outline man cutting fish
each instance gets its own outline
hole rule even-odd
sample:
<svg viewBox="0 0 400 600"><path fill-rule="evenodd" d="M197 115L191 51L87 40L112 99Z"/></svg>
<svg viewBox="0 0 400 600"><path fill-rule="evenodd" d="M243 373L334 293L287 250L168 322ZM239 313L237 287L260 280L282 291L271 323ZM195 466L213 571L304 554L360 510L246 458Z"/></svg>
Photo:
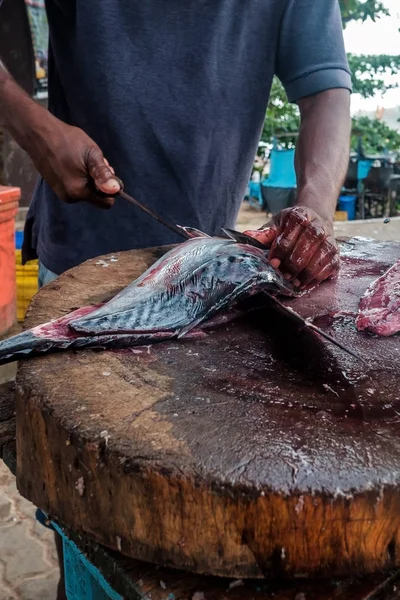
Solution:
<svg viewBox="0 0 400 600"><path fill-rule="evenodd" d="M303 286L325 280L338 269L338 254L333 234L333 215L348 163L350 123L349 104L351 81L344 48L338 0L288 0L171 0L167 2L131 0L46 0L50 35L49 58L49 111L38 105L20 89L0 62L0 123L31 157L41 176L31 202L25 229L23 258L39 257L41 285L90 257L112 252L178 242L182 240L120 197L112 197L120 188L114 172L124 181L126 191L173 223L195 227L211 235L219 235L223 226L233 228L246 188L263 123L273 75L277 75L283 83L290 101L299 105L302 120L296 154L297 190L296 206L275 216L269 228L251 234L271 246L270 260L286 277Z"/></svg>
<svg viewBox="0 0 400 600"><path fill-rule="evenodd" d="M333 235L333 213L348 164L350 120L349 113L350 77L344 49L338 0L253 0L244 4L235 0L172 0L167 7L162 3L133 0L48 0L47 9L50 32L49 67L49 112L37 104L19 88L3 66L0 71L0 123L31 156L41 176L32 199L25 230L24 258L40 257L42 283L89 258L109 252L182 241L172 233L121 198L102 198L95 189L111 194L119 190L113 171L124 181L126 191L173 222L195 227L215 236L223 226L233 227L243 198L264 119L273 73L278 75L285 87L290 101L299 103L302 124L297 146L296 165L298 183L296 207L275 217L272 229L256 234L264 242L272 242L271 262L288 276L305 284L323 279L335 272L339 263Z"/></svg>

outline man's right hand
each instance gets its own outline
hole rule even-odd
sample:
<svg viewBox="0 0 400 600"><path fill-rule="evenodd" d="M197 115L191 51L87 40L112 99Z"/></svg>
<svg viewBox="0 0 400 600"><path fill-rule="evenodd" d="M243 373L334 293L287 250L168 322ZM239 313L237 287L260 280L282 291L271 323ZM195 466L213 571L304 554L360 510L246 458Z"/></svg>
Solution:
<svg viewBox="0 0 400 600"><path fill-rule="evenodd" d="M79 128L68 125L48 113L49 122L37 134L35 142L35 150L30 154L37 169L44 179L62 201L69 203L85 201L102 208L109 208L113 205L115 198L102 195L96 192L99 190L106 194L115 194L120 190L120 186L114 175L114 171L95 142Z"/></svg>
<svg viewBox="0 0 400 600"><path fill-rule="evenodd" d="M86 201L102 208L110 208L114 202L112 195L119 193L120 186L112 169L95 142L79 128L68 125L58 119L37 103L21 89L9 73L0 58L0 127L4 127L21 147L28 153L39 172L61 200L68 203ZM105 196L96 190L102 191Z"/></svg>

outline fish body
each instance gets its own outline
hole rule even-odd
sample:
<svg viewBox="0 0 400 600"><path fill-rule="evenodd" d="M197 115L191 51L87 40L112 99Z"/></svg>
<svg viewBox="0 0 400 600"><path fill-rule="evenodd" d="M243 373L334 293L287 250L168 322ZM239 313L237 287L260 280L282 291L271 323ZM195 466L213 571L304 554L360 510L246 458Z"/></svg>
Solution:
<svg viewBox="0 0 400 600"><path fill-rule="evenodd" d="M0 364L35 354L64 349L88 347L94 348L123 347L153 343L184 336L221 312L232 308L241 300L261 291L288 296L296 295L293 288L268 262L268 251L229 239L205 236L193 230L193 238L173 248L139 277L107 303L97 307L85 307L55 321L42 325L0 342Z"/></svg>

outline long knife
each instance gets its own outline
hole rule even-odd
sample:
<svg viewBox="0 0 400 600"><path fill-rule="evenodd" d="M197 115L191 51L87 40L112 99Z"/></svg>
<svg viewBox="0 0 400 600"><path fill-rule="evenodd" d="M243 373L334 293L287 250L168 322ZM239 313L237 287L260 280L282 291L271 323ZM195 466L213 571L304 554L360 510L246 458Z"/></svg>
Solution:
<svg viewBox="0 0 400 600"><path fill-rule="evenodd" d="M112 176L114 180L115 178L120 186L120 190L116 193L111 196L120 196L147 214L161 224L176 234L189 240L190 236L183 228L181 228L176 225L171 223L163 218L157 213L152 210L128 194L124 190L124 185L121 179L116 176ZM97 190L97 193L99 193L103 196L109 196L111 195Z"/></svg>
<svg viewBox="0 0 400 600"><path fill-rule="evenodd" d="M154 212L150 209L142 204L134 198L121 189L119 193L120 196L146 213L161 224L168 228L173 232L186 239L189 239L190 237L184 229L177 226L167 221L158 214Z"/></svg>

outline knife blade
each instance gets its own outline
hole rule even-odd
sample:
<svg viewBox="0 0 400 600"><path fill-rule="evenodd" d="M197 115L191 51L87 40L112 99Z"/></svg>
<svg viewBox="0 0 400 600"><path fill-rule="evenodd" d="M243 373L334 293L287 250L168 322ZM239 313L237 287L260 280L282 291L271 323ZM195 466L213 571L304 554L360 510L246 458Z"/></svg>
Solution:
<svg viewBox="0 0 400 600"><path fill-rule="evenodd" d="M293 320L294 320L303 328L307 328L312 330L330 342L335 345L343 351L360 361L363 362L365 361L356 353L351 350L333 337L322 330L309 321L302 317L296 312L292 309L284 304L274 296L269 293L264 291L263 293L268 297L285 312L286 315Z"/></svg>
<svg viewBox="0 0 400 600"><path fill-rule="evenodd" d="M152 210L124 191L124 184L122 180L114 174L112 178L117 181L120 187L119 191L112 194L103 192L97 188L95 192L102 196L107 197L115 197L119 195L127 201L135 206L147 214L161 224L176 234L189 240L191 236L183 229L163 218L159 214Z"/></svg>
<svg viewBox="0 0 400 600"><path fill-rule="evenodd" d="M239 243L250 245L265 250L269 249L258 240L244 233L226 227L222 229L226 236L235 241Z"/></svg>
<svg viewBox="0 0 400 600"><path fill-rule="evenodd" d="M169 222L163 218L157 213L153 211L128 194L121 188L119 192L120 196L146 213L158 222L173 232L186 239L190 239L190 237L184 229L177 226Z"/></svg>

